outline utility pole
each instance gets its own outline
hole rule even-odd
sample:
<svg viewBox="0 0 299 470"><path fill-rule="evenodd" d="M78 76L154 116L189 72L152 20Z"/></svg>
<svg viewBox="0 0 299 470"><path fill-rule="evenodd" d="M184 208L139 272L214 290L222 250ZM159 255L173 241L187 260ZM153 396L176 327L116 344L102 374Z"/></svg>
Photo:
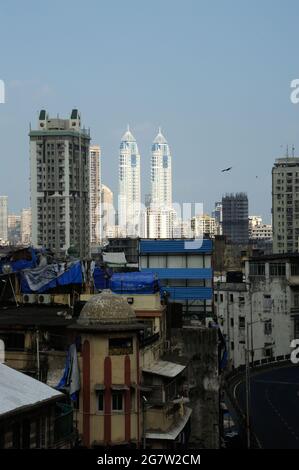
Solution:
<svg viewBox="0 0 299 470"><path fill-rule="evenodd" d="M247 445L247 449L250 449L250 374L249 353L249 327L250 323L247 323L247 330L246 347L245 351L246 361L246 433ZM251 326L252 328L252 323Z"/></svg>
<svg viewBox="0 0 299 470"><path fill-rule="evenodd" d="M40 380L40 358L39 341L39 331L37 328L36 333L36 345L37 363L37 380Z"/></svg>

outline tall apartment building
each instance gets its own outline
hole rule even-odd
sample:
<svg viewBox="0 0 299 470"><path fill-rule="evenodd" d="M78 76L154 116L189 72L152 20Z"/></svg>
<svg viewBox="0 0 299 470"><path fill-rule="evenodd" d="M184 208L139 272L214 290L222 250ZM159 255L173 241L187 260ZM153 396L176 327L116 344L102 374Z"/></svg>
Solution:
<svg viewBox="0 0 299 470"><path fill-rule="evenodd" d="M114 227L116 222L115 219L115 211L113 201L113 193L111 189L102 183L101 188L101 203L102 213L101 218L102 238L108 238L111 234L111 227Z"/></svg>
<svg viewBox="0 0 299 470"><path fill-rule="evenodd" d="M31 199L32 219L32 242L35 247L47 247L54 251L56 255L63 256L71 246L80 257L88 257L90 250L89 184L89 154L90 132L81 127L81 119L78 110L72 109L70 119L50 118L45 110L40 111L37 130L30 130Z"/></svg>
<svg viewBox="0 0 299 470"><path fill-rule="evenodd" d="M90 146L90 226L91 244L93 245L101 243L101 181L101 151L99 145Z"/></svg>
<svg viewBox="0 0 299 470"><path fill-rule="evenodd" d="M195 237L201 237L205 234L208 235L213 238L217 234L216 231L216 222L215 218L212 217L207 214L202 214L204 215L197 215L191 218L191 226L193 233Z"/></svg>
<svg viewBox="0 0 299 470"><path fill-rule="evenodd" d="M148 238L172 238L176 216L172 206L172 159L170 149L167 141L162 132L160 127L158 133L154 140L152 145L151 168L151 192L150 205L147 209L146 226Z"/></svg>
<svg viewBox="0 0 299 470"><path fill-rule="evenodd" d="M118 223L124 236L140 236L141 212L141 200L140 177L140 156L137 143L128 126L127 130L121 139L119 161L119 202L118 206L119 212L119 218Z"/></svg>
<svg viewBox="0 0 299 470"><path fill-rule="evenodd" d="M223 213L222 228L223 235L227 237L227 239L234 243L244 244L248 244L248 201L247 194L243 193L237 193L235 194L226 194L222 199L222 209Z"/></svg>
<svg viewBox="0 0 299 470"><path fill-rule="evenodd" d="M0 239L3 243L8 241L8 196L0 196Z"/></svg>
<svg viewBox="0 0 299 470"><path fill-rule="evenodd" d="M31 243L31 235L32 225L31 208L27 208L29 209L22 209L21 214L21 243L24 245L30 245Z"/></svg>
<svg viewBox="0 0 299 470"><path fill-rule="evenodd" d="M272 171L272 213L273 235L273 253L287 253L298 252L299 232L299 157L285 157L276 159Z"/></svg>
<svg viewBox="0 0 299 470"><path fill-rule="evenodd" d="M222 235L222 216L223 218L222 211L222 202L220 201L216 201L215 204L214 210L212 212L212 217L215 219L216 223L216 234L218 235Z"/></svg>
<svg viewBox="0 0 299 470"><path fill-rule="evenodd" d="M20 243L21 239L21 216L18 214L9 214L8 217L8 240L10 245L17 245Z"/></svg>

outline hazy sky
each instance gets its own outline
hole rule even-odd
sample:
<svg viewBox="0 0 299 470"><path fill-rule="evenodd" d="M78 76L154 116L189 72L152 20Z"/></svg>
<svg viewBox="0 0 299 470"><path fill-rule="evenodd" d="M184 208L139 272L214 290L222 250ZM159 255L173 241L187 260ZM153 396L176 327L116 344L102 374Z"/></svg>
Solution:
<svg viewBox="0 0 299 470"><path fill-rule="evenodd" d="M205 212L226 192L248 191L250 214L261 214L269 221L271 209L271 168L274 158L283 153L287 143L299 149L299 106L290 102L290 81L299 77L298 43L299 1L266 0L205 0L88 0L84 1L54 0L50 2L8 0L0 5L0 78L6 83L6 104L0 104L0 194L9 195L10 212L17 211L29 204L29 148L28 135L29 121L35 126L39 109L44 108L52 115L67 116L73 107L80 108L83 124L91 128L92 142L101 144L103 156L103 181L116 192L119 142L128 122L138 142L142 160L142 194L149 191L150 148L157 129L161 125L173 153L173 184L174 200L178 202L203 201ZM231 173L220 173L221 168L233 166Z"/></svg>

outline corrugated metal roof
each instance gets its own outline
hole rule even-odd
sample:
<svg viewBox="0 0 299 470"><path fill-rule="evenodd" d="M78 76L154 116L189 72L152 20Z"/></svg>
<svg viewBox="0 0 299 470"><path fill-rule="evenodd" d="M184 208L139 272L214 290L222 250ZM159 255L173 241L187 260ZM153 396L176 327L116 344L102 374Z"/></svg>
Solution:
<svg viewBox="0 0 299 470"><path fill-rule="evenodd" d="M63 394L43 383L11 368L3 364L0 364L0 416L7 413L14 411L20 408L36 404L53 398L62 396Z"/></svg>
<svg viewBox="0 0 299 470"><path fill-rule="evenodd" d="M141 239L140 242L140 254L153 253L151 254L160 253L182 253L186 254L191 253L212 253L212 240L208 239L204 239L201 243L199 240L186 240L182 239L174 240L151 240Z"/></svg>
<svg viewBox="0 0 299 470"><path fill-rule="evenodd" d="M192 279L196 280L207 279L212 279L212 268L147 268L142 270L142 272L151 272L157 275L159 279Z"/></svg>
<svg viewBox="0 0 299 470"><path fill-rule="evenodd" d="M143 368L143 372L151 373L153 374L171 378L175 377L183 371L186 367L186 366L168 361L164 361L160 360L151 364L149 367Z"/></svg>
<svg viewBox="0 0 299 470"><path fill-rule="evenodd" d="M168 292L170 295L170 300L211 300L212 298L213 292L212 288L204 287L164 287L164 285L161 289Z"/></svg>
<svg viewBox="0 0 299 470"><path fill-rule="evenodd" d="M146 439L165 440L175 440L186 425L192 413L192 410L186 406L185 410L185 414L175 423L175 425L166 431L150 431L146 432Z"/></svg>

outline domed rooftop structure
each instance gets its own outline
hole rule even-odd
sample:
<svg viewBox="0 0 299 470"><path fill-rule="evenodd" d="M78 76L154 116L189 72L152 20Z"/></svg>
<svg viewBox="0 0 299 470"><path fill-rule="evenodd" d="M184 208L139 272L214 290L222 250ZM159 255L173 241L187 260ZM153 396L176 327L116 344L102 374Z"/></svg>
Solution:
<svg viewBox="0 0 299 470"><path fill-rule="evenodd" d="M93 296L84 306L77 321L78 324L84 326L98 325L125 324L136 323L136 316L133 309L124 298L107 289L98 294Z"/></svg>

